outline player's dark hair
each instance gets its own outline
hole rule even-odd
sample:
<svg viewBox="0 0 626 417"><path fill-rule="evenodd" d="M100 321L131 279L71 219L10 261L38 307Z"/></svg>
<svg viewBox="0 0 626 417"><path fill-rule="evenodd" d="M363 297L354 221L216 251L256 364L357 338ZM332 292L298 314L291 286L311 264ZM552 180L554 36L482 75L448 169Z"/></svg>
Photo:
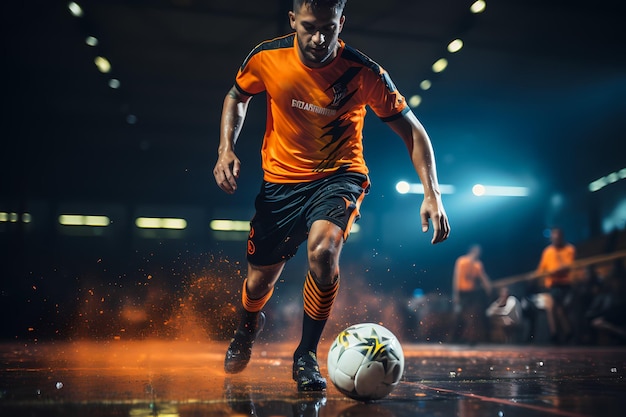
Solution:
<svg viewBox="0 0 626 417"><path fill-rule="evenodd" d="M293 10L298 11L304 4L310 7L312 11L315 11L323 9L329 9L333 10L339 14L342 14L347 1L348 0L293 0Z"/></svg>

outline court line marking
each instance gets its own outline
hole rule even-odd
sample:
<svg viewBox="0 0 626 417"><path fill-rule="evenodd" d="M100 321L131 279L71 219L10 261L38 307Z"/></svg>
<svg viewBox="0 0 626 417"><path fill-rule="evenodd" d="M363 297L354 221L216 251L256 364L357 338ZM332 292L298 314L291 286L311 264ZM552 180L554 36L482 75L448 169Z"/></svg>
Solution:
<svg viewBox="0 0 626 417"><path fill-rule="evenodd" d="M478 399L483 401L516 407L519 407L566 417L591 417L587 415L547 407L524 403L493 397L484 396L466 392L457 391L450 389L434 387L415 382L408 382L426 390L438 391L448 393L464 396L465 397Z"/></svg>

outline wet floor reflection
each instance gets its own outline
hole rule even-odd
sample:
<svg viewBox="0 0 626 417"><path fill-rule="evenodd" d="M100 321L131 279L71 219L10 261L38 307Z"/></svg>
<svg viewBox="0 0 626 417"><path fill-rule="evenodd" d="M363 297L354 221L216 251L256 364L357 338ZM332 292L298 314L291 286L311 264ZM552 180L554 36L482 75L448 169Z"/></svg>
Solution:
<svg viewBox="0 0 626 417"><path fill-rule="evenodd" d="M494 417L541 416L621 416L626 385L623 376L626 371L626 350L619 348L566 348L485 346L471 349L458 346L424 345L404 345L406 364L404 380L387 398L366 404L346 398L331 386L325 394L299 395L290 377L292 345L286 344L258 344L248 369L239 375L227 376L222 371L224 343L142 342L115 341L106 343L85 342L75 343L0 344L0 415L5 416L218 416L300 416L304 417L369 416L383 417L426 416ZM320 354L323 373L325 356Z"/></svg>

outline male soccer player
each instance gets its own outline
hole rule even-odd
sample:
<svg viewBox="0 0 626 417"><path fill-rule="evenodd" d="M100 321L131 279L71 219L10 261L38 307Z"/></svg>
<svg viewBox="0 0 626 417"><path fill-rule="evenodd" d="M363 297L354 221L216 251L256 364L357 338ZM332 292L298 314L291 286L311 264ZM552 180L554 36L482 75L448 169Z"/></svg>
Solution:
<svg viewBox="0 0 626 417"><path fill-rule="evenodd" d="M303 288L304 310L301 340L294 353L293 376L299 391L320 391L326 389L326 380L321 376L316 356L318 344L338 291L340 253L353 224L359 217L360 205L370 186L367 168L363 157L362 130L367 105L402 138L408 149L412 163L424 187L424 198L420 211L422 230L426 232L431 220L433 229L432 244L444 241L449 235L449 224L441 199L432 147L429 137L384 69L360 52L348 46L338 37L345 20L343 13L346 0L294 0L293 11L288 12L293 33L260 43L248 55L239 69L234 85L225 97L220 128L220 140L214 174L218 186L227 193L235 193L240 172L240 162L234 151L251 96L265 92L267 101L267 124L261 152L264 177L255 205L247 247L247 276L243 283L241 320L226 353L224 366L227 373L241 372L250 360L252 343L264 325L265 317L261 311L270 298L286 261L294 256L300 244L307 240L308 271Z"/></svg>

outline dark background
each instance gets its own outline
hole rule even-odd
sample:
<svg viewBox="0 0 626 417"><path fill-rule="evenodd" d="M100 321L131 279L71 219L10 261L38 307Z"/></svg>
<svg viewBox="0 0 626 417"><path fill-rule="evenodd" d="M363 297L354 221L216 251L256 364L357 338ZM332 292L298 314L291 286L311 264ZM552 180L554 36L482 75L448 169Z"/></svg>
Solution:
<svg viewBox="0 0 626 417"><path fill-rule="evenodd" d="M140 314L152 321L147 305L160 317L179 315L186 296L199 301L194 307L204 312L229 310L239 286L245 245L240 236L226 240L210 232L209 221L216 218L249 219L261 177L259 151L265 120L264 97L254 98L236 151L244 164L237 194L229 197L216 187L211 173L215 161L222 101L244 56L260 41L288 32L290 1L122 0L80 2L85 14L80 19L70 15L65 1L5 2L2 7L2 146L0 150L0 212L31 213L31 223L0 221L1 314L6 318L1 337L67 337L97 334L105 325L118 327L102 334L119 334L118 319L125 314ZM362 206L361 231L351 237L343 253L344 276L361 279L377 293L409 297L415 288L449 294L454 260L474 242L483 245L486 270L495 279L534 269L546 241L545 228L559 224L570 241L578 244L624 226L624 180L591 194L588 183L626 167L626 69L624 7L618 0L593 2L549 0L488 2L484 14L472 15L467 1L350 1L345 9L346 23L341 38L383 65L406 98L419 93L423 101L414 111L430 134L435 149L440 183L455 185L456 194L443 196L453 231L448 242L433 247L419 227L419 195L399 195L394 188L398 180L418 181L401 141L371 113L365 126L365 150L374 188ZM61 227L56 220L61 213L109 215L113 224L102 230ZM189 223L185 231L139 231L133 224L137 216L184 217ZM528 198L474 197L470 190L475 183L529 187ZM298 294L304 272L304 259L300 253L284 275L284 294ZM107 75L97 71L94 57L107 56L113 68ZM448 69L435 75L429 67L440 57L449 59ZM447 43L459 36L466 46L456 54L446 52ZM433 81L430 91L419 90L423 78ZM98 46L85 45L85 36L97 37ZM120 81L118 90L107 86L111 77Z"/></svg>

